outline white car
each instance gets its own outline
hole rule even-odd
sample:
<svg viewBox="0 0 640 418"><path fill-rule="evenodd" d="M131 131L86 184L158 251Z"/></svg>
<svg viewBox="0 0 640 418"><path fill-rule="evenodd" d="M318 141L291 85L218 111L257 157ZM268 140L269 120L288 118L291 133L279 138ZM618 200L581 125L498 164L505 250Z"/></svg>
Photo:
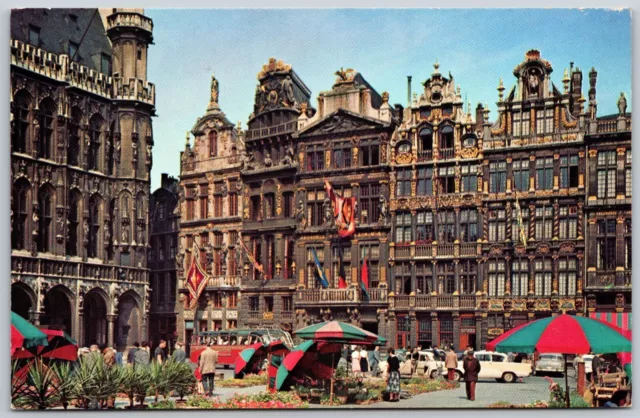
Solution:
<svg viewBox="0 0 640 418"><path fill-rule="evenodd" d="M582 360L584 361L585 369L585 374L587 379L591 379L590 378L592 371L592 361L594 357L594 355L588 354L582 356ZM578 357L577 356L574 360L573 365L576 372L576 374L578 369L577 367L577 363L576 361Z"/></svg>
<svg viewBox="0 0 640 418"><path fill-rule="evenodd" d="M438 363L443 363L435 360L432 352L426 351L420 351L418 362L416 368L416 374L419 376L427 376L433 379L437 378L438 376L442 374L442 367L444 366ZM408 359L400 364L400 373L401 377L411 377L412 366L411 359ZM380 362L379 367L382 373L382 377L386 379L387 369L387 364L386 360Z"/></svg>
<svg viewBox="0 0 640 418"><path fill-rule="evenodd" d="M519 378L530 376L532 373L532 365L528 363L521 363L509 362L506 354L487 351L476 351L473 356L480 361L481 368L478 379L493 379L507 383L513 383ZM464 376L463 359L459 363L454 376L454 380L458 380ZM443 374L448 373L445 368Z"/></svg>

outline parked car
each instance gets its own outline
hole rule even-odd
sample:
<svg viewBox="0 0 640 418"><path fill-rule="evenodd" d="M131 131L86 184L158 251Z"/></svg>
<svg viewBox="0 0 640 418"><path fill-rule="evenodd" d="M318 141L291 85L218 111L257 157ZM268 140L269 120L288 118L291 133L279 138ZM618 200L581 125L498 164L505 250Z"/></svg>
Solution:
<svg viewBox="0 0 640 418"><path fill-rule="evenodd" d="M565 362L562 354L548 353L540 354L537 360L535 366L533 373L534 375L538 375L546 373L558 373L564 375Z"/></svg>
<svg viewBox="0 0 640 418"><path fill-rule="evenodd" d="M416 374L419 376L427 376L433 379L435 379L442 374L442 367L434 358L433 353L426 351L419 351L419 357L416 368ZM412 366L411 359L409 359L402 361L399 357L400 363L400 373L401 377L411 377ZM379 363L379 369L381 370L383 378L385 378L387 370L387 357Z"/></svg>
<svg viewBox="0 0 640 418"><path fill-rule="evenodd" d="M475 351L474 356L481 362L481 369L478 378L483 380L486 379L493 379L507 383L513 383L519 378L530 376L532 372L532 366L528 363L517 363L507 361L507 354L487 351ZM453 379L458 380L464 376L463 361L459 361ZM447 373L447 369L443 369L443 375Z"/></svg>

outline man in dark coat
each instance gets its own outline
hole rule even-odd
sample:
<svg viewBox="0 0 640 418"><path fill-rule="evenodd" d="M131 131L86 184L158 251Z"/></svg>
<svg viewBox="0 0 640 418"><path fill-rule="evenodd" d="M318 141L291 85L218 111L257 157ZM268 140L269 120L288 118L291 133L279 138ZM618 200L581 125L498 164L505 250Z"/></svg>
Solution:
<svg viewBox="0 0 640 418"><path fill-rule="evenodd" d="M465 381L467 398L472 401L475 401L475 390L478 377L481 367L480 362L475 358L472 350L468 350L465 358L463 361L463 367L465 375Z"/></svg>

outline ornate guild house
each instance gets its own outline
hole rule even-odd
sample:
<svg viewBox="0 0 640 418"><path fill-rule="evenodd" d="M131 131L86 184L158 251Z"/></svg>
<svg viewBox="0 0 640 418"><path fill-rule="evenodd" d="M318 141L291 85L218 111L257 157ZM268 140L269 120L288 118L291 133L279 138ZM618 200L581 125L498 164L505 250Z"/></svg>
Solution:
<svg viewBox="0 0 640 418"><path fill-rule="evenodd" d="M151 117L155 115L155 87L147 79L147 50L152 41L153 22L139 9L110 9L103 15L96 9L15 9L11 17L11 289L12 310L42 327L63 329L82 345L108 344L121 349L147 337L150 304L147 266L149 178L152 162L153 133Z"/></svg>

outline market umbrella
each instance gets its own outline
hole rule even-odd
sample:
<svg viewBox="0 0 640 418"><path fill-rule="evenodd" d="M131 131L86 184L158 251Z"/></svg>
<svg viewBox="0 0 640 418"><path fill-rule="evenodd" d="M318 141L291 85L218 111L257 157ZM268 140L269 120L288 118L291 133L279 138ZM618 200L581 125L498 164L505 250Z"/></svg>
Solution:
<svg viewBox="0 0 640 418"><path fill-rule="evenodd" d="M47 335L40 330L35 326L14 312L11 312L11 353L12 355L19 349L23 347L26 348L35 347L39 345L45 346L48 344Z"/></svg>
<svg viewBox="0 0 640 418"><path fill-rule="evenodd" d="M40 345L22 350L18 350L12 355L12 359L40 357L60 360L73 361L77 360L77 353L78 347L76 341L70 336L62 330L40 329L47 337L47 345Z"/></svg>
<svg viewBox="0 0 640 418"><path fill-rule="evenodd" d="M303 339L321 341L326 341L339 342L346 341L346 343L360 344L367 343L371 344L381 338L375 334L350 324L337 321L330 321L311 325L294 332L295 335Z"/></svg>
<svg viewBox="0 0 640 418"><path fill-rule="evenodd" d="M236 375L239 375L246 371L246 370L251 368L247 366L254 366L259 357L258 353L259 354L265 346L261 343L257 343L250 345L240 353L236 359L234 369Z"/></svg>
<svg viewBox="0 0 640 418"><path fill-rule="evenodd" d="M333 355L340 352L340 344L318 342L310 340L302 343L294 348L295 349L285 356L277 372L276 379L276 389L279 390L284 387L289 377L295 374L300 374L309 371L315 376L319 378L331 378L333 369L327 374L327 368L318 366L318 364L330 354L332 358Z"/></svg>
<svg viewBox="0 0 640 418"><path fill-rule="evenodd" d="M568 408L570 405L566 354L586 354L590 352L597 354L627 352L631 351L631 342L621 334L603 322L585 317L563 314L557 316L545 318L518 326L487 344L487 350L500 352L543 353L561 353L565 355L565 370L566 402Z"/></svg>

